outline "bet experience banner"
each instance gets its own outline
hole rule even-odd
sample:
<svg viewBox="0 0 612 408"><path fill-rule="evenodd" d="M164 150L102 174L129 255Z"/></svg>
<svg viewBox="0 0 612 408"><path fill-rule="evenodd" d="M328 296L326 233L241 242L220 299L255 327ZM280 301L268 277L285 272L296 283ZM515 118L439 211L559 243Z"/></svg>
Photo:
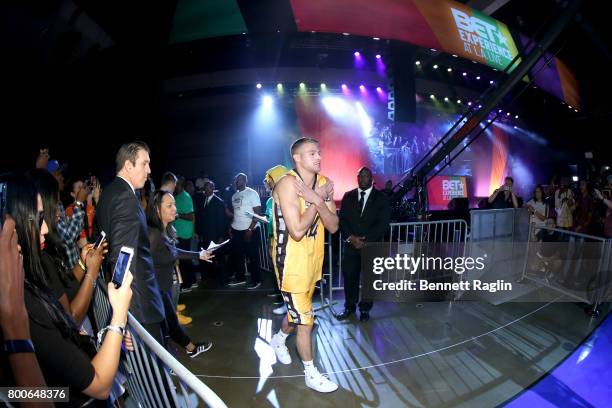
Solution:
<svg viewBox="0 0 612 408"><path fill-rule="evenodd" d="M427 183L427 189L429 205L429 208L433 210L448 208L448 203L454 198L468 196L466 178L462 176L435 176Z"/></svg>
<svg viewBox="0 0 612 408"><path fill-rule="evenodd" d="M495 68L502 70L506 68L517 54L517 48L506 25L476 10L459 3L452 1L413 0L416 6L427 21L441 45L442 50L452 54L460 55L468 59L474 60Z"/></svg>
<svg viewBox="0 0 612 408"><path fill-rule="evenodd" d="M432 48L461 56L503 70L517 54L517 48L506 25L463 4L448 0L290 0L298 31L346 32L350 34L399 40L427 48Z"/></svg>

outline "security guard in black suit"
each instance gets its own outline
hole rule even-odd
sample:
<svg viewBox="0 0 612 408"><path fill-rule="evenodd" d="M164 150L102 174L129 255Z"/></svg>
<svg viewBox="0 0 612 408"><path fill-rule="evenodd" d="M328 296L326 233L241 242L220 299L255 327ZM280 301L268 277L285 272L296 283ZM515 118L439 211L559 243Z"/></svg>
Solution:
<svg viewBox="0 0 612 408"><path fill-rule="evenodd" d="M337 320L345 320L356 311L356 305L359 300L359 292L361 265L361 250L367 242L382 242L390 220L390 209L387 195L373 187L373 179L371 170L363 166L358 172L357 178L359 187L346 193L343 198L339 215L340 227L345 243L342 262L342 271L344 279L345 303L344 312L337 316ZM360 315L360 321L369 321L369 313L373 303L362 299L359 303Z"/></svg>

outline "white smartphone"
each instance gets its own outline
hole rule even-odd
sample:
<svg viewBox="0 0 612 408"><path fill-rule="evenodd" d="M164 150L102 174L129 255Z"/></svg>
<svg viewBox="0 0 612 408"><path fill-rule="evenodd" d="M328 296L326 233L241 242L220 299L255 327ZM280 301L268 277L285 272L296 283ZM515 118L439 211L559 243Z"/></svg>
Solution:
<svg viewBox="0 0 612 408"><path fill-rule="evenodd" d="M106 235L107 234L103 231L101 231L101 233L97 240L95 241L94 245L94 249L98 249L99 247L105 239Z"/></svg>
<svg viewBox="0 0 612 408"><path fill-rule="evenodd" d="M117 289L122 285L126 271L128 271L130 267L134 253L134 249L129 247L123 246L120 250L120 252L116 262L111 281Z"/></svg>

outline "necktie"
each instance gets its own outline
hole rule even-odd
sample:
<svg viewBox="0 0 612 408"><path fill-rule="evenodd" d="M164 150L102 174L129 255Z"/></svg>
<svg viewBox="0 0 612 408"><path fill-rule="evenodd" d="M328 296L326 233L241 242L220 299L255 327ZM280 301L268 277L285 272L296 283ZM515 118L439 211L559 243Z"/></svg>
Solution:
<svg viewBox="0 0 612 408"><path fill-rule="evenodd" d="M359 204L360 212L360 216L363 212L364 206L364 201L365 191L361 191L360 193Z"/></svg>

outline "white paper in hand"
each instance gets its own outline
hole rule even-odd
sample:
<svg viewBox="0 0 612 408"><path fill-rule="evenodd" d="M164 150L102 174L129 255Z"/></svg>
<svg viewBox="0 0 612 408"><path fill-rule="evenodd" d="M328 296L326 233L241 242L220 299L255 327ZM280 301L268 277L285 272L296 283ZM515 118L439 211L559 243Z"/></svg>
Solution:
<svg viewBox="0 0 612 408"><path fill-rule="evenodd" d="M258 221L263 223L267 223L269 222L267 218L267 217L259 215L247 210L246 213L246 215L254 218Z"/></svg>
<svg viewBox="0 0 612 408"><path fill-rule="evenodd" d="M219 248L228 243L230 241L229 239L219 244L215 244L212 240L210 243L207 249L205 250L213 252L214 251Z"/></svg>

